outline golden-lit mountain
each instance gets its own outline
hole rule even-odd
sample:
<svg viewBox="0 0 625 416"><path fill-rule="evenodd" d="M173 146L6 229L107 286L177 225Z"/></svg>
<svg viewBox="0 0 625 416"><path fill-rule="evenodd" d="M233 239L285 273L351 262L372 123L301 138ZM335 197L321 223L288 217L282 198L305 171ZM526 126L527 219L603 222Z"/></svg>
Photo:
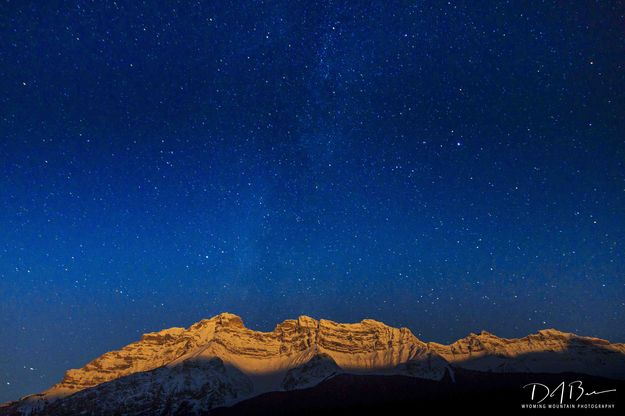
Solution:
<svg viewBox="0 0 625 416"><path fill-rule="evenodd" d="M304 316L278 324L272 332L259 332L248 329L237 315L224 313L184 328L172 328L144 335L140 340L117 351L108 352L78 369L69 370L61 382L43 392L0 407L0 414L72 414L91 409L95 414L138 413L145 411L151 414L198 414L218 406L227 406L266 392L295 390L310 387L340 374L397 375L437 381L446 377L453 380L456 369L503 373L576 373L620 379L625 379L625 345L548 329L517 339L500 338L487 332L472 334L449 345L420 341L406 328L394 328L377 321L368 319L352 324L343 324L323 319L319 320Z"/></svg>

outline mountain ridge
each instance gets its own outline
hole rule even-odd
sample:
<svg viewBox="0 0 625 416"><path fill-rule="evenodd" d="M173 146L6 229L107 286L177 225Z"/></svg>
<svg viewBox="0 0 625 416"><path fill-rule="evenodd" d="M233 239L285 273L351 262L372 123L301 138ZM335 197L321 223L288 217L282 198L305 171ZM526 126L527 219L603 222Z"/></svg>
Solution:
<svg viewBox="0 0 625 416"><path fill-rule="evenodd" d="M448 345L420 340L407 328L395 328L373 319L364 319L358 323L342 323L303 316L278 323L272 331L265 332L248 329L240 317L230 313L223 313L210 318L199 321L186 328L174 327L145 334L138 340L118 350L107 352L79 369L69 369L61 381L43 392L0 406L0 414L36 414L58 400L80 407L79 397L85 404L89 395L98 398L128 390L128 385L143 385L144 389L137 394L162 410L161 396L178 397L186 403L200 391L205 391L204 399L195 401L190 411L199 412L209 407L228 405L249 397L267 392L299 389L312 386L339 373L382 375L400 375L440 381L448 372L453 378L453 367L492 372L571 372L615 378L625 378L625 345L597 338L580 336L552 329L545 329L521 338L500 338L486 331L471 334Z"/></svg>

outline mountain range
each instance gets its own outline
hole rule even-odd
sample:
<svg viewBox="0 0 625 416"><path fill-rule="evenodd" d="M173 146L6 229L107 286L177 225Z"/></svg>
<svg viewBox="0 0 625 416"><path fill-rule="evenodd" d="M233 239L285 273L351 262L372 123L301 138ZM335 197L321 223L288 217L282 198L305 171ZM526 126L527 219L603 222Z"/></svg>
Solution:
<svg viewBox="0 0 625 416"><path fill-rule="evenodd" d="M0 406L0 415L149 414L230 414L240 408L242 414L252 414L251 409L265 409L260 414L277 413L270 407L291 406L317 406L334 393L341 391L331 406L341 401L366 402L378 393L392 401L396 392L415 391L419 394L401 396L430 399L443 391L457 391L464 386L474 389L478 382L487 390L500 386L514 386L538 375L555 383L561 376L573 379L582 375L602 385L614 381L620 387L625 379L625 344L611 343L606 340L546 329L522 338L505 339L484 331L468 336L448 345L418 340L408 328L395 328L368 318L358 323L346 324L303 316L279 323L272 332L260 332L246 328L240 317L226 312L214 317L200 321L187 328L172 328L143 335L141 339L118 350L106 353L78 369L69 370L60 382L46 390Z"/></svg>

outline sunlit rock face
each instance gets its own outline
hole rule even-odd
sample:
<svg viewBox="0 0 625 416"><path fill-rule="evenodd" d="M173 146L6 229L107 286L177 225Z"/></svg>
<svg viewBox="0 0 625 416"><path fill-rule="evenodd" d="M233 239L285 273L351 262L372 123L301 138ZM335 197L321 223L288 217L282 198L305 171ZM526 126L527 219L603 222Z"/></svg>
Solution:
<svg viewBox="0 0 625 416"><path fill-rule="evenodd" d="M240 317L227 312L196 323L187 328L172 328L143 335L140 340L121 349L104 354L81 368L68 371L62 381L42 393L30 396L0 408L0 414L76 414L81 409L103 409L101 414L130 413L144 409L155 414L173 410L187 414L200 413L214 407L228 405L267 391L291 390L309 387L340 373L395 375L441 380L447 372L453 379L453 367L463 367L475 370L505 372L571 372L625 378L625 346L594 338L582 337L549 329L518 339L501 338L484 331L479 334L472 334L449 345L426 343L418 339L406 328L394 328L368 318L358 323L344 324L302 316L279 323L272 332L260 332L247 329Z"/></svg>
<svg viewBox="0 0 625 416"><path fill-rule="evenodd" d="M551 329L544 329L535 334L531 334L525 337L512 339L501 338L483 330L479 335L473 333L449 345L429 343L428 347L453 365L473 370L504 372L543 372L550 373L571 372L615 378L625 378L625 344L614 344L600 338L584 337Z"/></svg>

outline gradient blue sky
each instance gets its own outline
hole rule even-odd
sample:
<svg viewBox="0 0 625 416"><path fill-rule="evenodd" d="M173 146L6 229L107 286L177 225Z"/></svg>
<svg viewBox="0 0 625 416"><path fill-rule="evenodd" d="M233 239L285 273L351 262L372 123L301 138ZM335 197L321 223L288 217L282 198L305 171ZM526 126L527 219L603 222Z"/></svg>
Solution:
<svg viewBox="0 0 625 416"><path fill-rule="evenodd" d="M374 318L395 326L408 325L419 338L447 342L482 329L507 337L522 336L546 326L625 342L625 52L624 9L619 2L304 2L292 0L271 2L56 2L4 1L0 11L0 402L43 389L60 380L64 371L137 339L141 333L188 324L224 311L238 313L251 328L268 330L281 320L304 314L341 321Z"/></svg>

